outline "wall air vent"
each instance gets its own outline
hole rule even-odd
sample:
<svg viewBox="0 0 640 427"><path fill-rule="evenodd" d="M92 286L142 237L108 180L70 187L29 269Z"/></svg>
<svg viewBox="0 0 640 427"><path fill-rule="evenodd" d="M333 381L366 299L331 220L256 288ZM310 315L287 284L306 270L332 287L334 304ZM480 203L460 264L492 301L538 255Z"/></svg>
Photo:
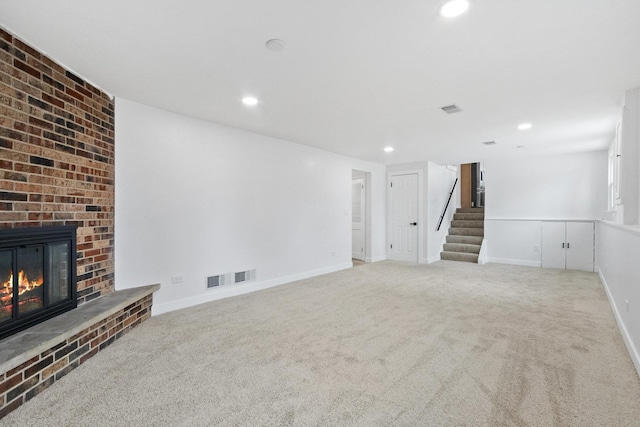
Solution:
<svg viewBox="0 0 640 427"><path fill-rule="evenodd" d="M446 113L449 114L457 113L462 111L459 107L454 104L446 106L440 108Z"/></svg>
<svg viewBox="0 0 640 427"><path fill-rule="evenodd" d="M494 141L486 141L481 143L484 145L490 146L492 145L496 145L496 142Z"/></svg>

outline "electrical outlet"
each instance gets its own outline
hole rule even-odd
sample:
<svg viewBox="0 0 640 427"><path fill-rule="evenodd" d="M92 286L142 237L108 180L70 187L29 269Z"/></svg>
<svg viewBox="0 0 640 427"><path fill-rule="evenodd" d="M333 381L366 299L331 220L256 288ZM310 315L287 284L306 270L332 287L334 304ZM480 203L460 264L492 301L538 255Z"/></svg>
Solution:
<svg viewBox="0 0 640 427"><path fill-rule="evenodd" d="M629 300L627 299L625 299L626 309L627 314L629 311Z"/></svg>
<svg viewBox="0 0 640 427"><path fill-rule="evenodd" d="M533 251L537 253L540 252L540 246L538 245L534 245L533 250Z"/></svg>
<svg viewBox="0 0 640 427"><path fill-rule="evenodd" d="M171 281L172 284L182 283L184 281L184 277L181 275L177 276L172 276Z"/></svg>

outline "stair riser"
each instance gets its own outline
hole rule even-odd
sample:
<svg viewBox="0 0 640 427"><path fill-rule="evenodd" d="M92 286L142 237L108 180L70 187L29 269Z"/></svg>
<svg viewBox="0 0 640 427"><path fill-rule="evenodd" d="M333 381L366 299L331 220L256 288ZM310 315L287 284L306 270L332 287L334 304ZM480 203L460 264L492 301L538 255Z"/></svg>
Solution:
<svg viewBox="0 0 640 427"><path fill-rule="evenodd" d="M450 243L470 244L475 245L481 245L484 237L472 236L452 235L446 236L446 243Z"/></svg>
<svg viewBox="0 0 640 427"><path fill-rule="evenodd" d="M457 213L453 215L453 220L480 221L484 221L484 214L480 213Z"/></svg>
<svg viewBox="0 0 640 427"><path fill-rule="evenodd" d="M457 208L456 211L456 213L484 213L484 208Z"/></svg>
<svg viewBox="0 0 640 427"><path fill-rule="evenodd" d="M451 222L451 227L460 228L484 228L484 221L465 221L467 220L461 221L455 220Z"/></svg>
<svg viewBox="0 0 640 427"><path fill-rule="evenodd" d="M483 237L484 235L484 229L482 228L450 228L449 230L449 234L451 235L474 236L479 236Z"/></svg>
<svg viewBox="0 0 640 427"><path fill-rule="evenodd" d="M444 243L444 251L451 252L455 252L475 254L479 254L481 246L479 245L462 244L456 243Z"/></svg>

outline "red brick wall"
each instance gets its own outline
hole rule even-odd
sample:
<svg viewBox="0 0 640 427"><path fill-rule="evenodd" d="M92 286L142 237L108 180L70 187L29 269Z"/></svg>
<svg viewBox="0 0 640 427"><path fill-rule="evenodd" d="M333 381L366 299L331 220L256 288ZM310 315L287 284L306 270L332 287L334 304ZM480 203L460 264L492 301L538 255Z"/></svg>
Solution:
<svg viewBox="0 0 640 427"><path fill-rule="evenodd" d="M9 228L76 224L78 228L77 250L78 302L83 303L113 290L114 173L114 103L108 95L0 28L0 228Z"/></svg>

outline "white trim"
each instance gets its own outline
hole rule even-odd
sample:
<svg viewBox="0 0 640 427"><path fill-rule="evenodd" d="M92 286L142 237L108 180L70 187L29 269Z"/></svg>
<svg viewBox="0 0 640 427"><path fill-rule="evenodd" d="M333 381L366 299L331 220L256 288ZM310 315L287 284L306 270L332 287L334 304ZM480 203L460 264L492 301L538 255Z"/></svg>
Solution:
<svg viewBox="0 0 640 427"><path fill-rule="evenodd" d="M621 333L622 337L638 375L640 376L640 355L633 342L620 315L620 313L616 305L612 294L608 286L605 278L601 270L598 268L597 272L603 285L608 298L609 302L614 314L614 317Z"/></svg>
<svg viewBox="0 0 640 427"><path fill-rule="evenodd" d="M387 256L383 255L379 256L373 257L366 257L366 262L377 262L387 260Z"/></svg>
<svg viewBox="0 0 640 427"><path fill-rule="evenodd" d="M487 240L483 238L480 251L478 255L478 263L479 265L483 265L489 262L490 256L489 258L488 251L488 240Z"/></svg>
<svg viewBox="0 0 640 427"><path fill-rule="evenodd" d="M433 263L441 260L440 254L437 255L437 256L429 258L427 258L425 263L427 264L431 264Z"/></svg>
<svg viewBox="0 0 640 427"><path fill-rule="evenodd" d="M260 282L250 282L245 284L221 286L219 289L211 290L204 294L160 304L154 304L152 307L152 316L190 307L217 300L249 293L300 280L348 269L353 267L353 263L349 262L340 265L309 271L283 277Z"/></svg>
<svg viewBox="0 0 640 427"><path fill-rule="evenodd" d="M486 260L487 263L496 263L514 265L533 267L541 267L541 261L533 261L513 259L497 258L488 257Z"/></svg>
<svg viewBox="0 0 640 427"><path fill-rule="evenodd" d="M552 221L561 222L590 222L603 221L596 219L591 218L583 219L570 219L548 218L485 218L485 221L541 221L554 222Z"/></svg>
<svg viewBox="0 0 640 427"><path fill-rule="evenodd" d="M387 213L392 212L392 199L390 195L392 178L396 176L414 174L418 174L417 198L418 196L418 213L417 238L418 251L416 263L420 263L423 258L423 250L424 240L422 235L423 229L422 219L424 218L424 198L422 193L424 184L423 179L423 169L408 169L410 170L394 171L387 174ZM390 243L393 237L392 232L392 215L387 215L387 232L386 255L387 259L391 259Z"/></svg>
<svg viewBox="0 0 640 427"><path fill-rule="evenodd" d="M598 220L597 222L601 223L601 224L609 226L616 229L624 231L628 233L640 236L640 226L636 225L627 225L607 220Z"/></svg>

